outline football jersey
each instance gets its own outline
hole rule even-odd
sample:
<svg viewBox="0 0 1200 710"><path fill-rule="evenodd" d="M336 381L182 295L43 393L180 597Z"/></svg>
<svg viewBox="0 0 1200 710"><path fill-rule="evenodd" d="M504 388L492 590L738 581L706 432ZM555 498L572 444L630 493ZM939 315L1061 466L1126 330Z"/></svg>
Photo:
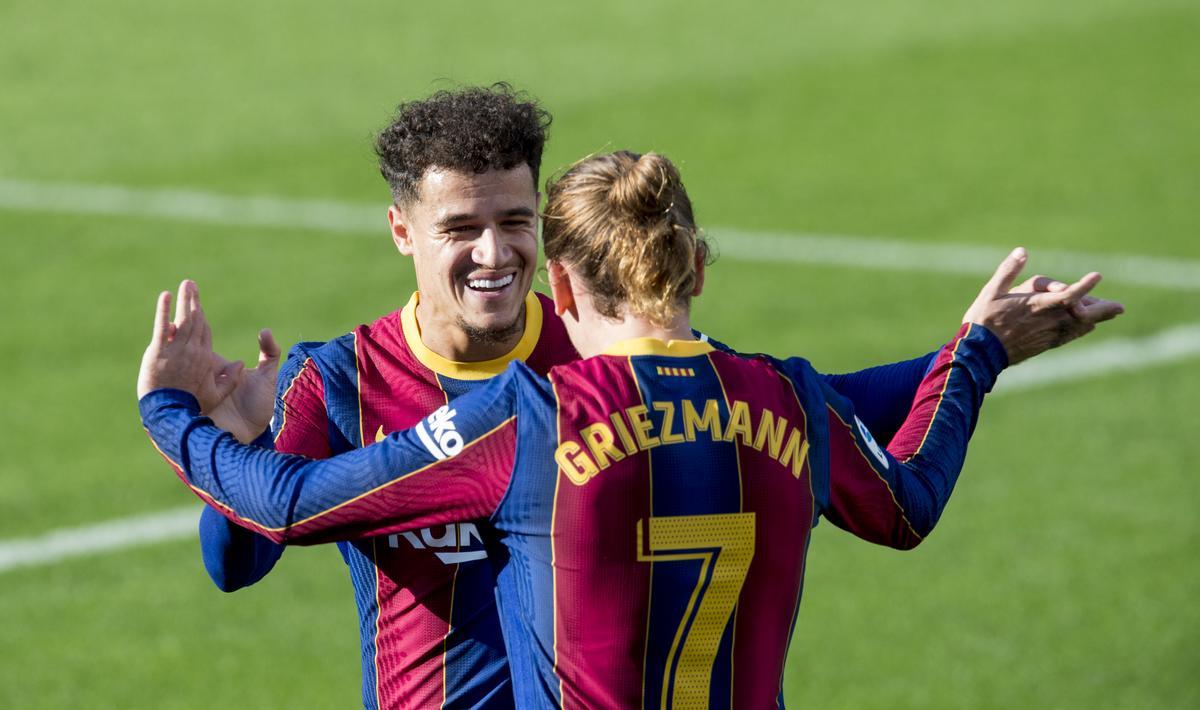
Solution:
<svg viewBox="0 0 1200 710"><path fill-rule="evenodd" d="M512 708L513 700L494 594L495 576L485 546L486 522L463 519L434 526L338 544L349 569L359 618L364 706L368 708L443 707ZM376 442L392 432L413 426L427 413L482 385L516 358L543 374L553 365L578 358L548 298L532 292L526 296L524 335L510 353L492 361L461 363L449 360L424 347L415 313L420 294L414 293L406 307L326 343L306 343L294 347L281 373L273 427L275 450L322 459ZM252 563L226 558L209 568L223 569L231 563L254 567L251 582L266 574L285 548L261 538L241 541L241 550L255 550Z"/></svg>
<svg viewBox="0 0 1200 710"><path fill-rule="evenodd" d="M914 546L934 527L957 478L982 399L1007 361L1003 346L985 328L965 325L941 351L922 382L907 418L887 450L880 446L844 399L802 359L741 358L696 341L629 341L600 356L552 368L548 380L520 364L378 445L320 462L243 446L199 416L194 397L171 389L150 393L140 404L148 431L164 456L195 492L235 521L279 542L316 542L397 534L464 520L487 519L504 547L497 557L500 612L519 707L760 707L780 705L783 665L798 605L811 529L820 515L870 541L902 548Z"/></svg>

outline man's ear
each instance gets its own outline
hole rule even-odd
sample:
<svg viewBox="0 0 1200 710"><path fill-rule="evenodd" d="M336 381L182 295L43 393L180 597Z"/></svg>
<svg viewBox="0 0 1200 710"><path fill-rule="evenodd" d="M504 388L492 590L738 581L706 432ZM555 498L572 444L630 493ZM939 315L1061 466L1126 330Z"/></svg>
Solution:
<svg viewBox="0 0 1200 710"><path fill-rule="evenodd" d="M551 292L555 305L555 313L560 316L569 312L577 319L578 317L570 275L566 269L560 262L549 260L546 264Z"/></svg>
<svg viewBox="0 0 1200 710"><path fill-rule="evenodd" d="M406 256L412 256L414 249L407 218L398 206L393 205L388 208L388 219L393 240L399 252Z"/></svg>
<svg viewBox="0 0 1200 710"><path fill-rule="evenodd" d="M703 288L705 277L705 269L706 253L704 250L698 249L695 256L695 275L696 273L695 284L691 296L696 297L700 296Z"/></svg>

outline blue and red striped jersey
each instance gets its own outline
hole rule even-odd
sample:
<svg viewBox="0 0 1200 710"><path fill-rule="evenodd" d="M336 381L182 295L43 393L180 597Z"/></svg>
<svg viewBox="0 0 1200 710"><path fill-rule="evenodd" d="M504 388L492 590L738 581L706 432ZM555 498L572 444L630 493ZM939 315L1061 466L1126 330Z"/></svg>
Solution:
<svg viewBox="0 0 1200 710"><path fill-rule="evenodd" d="M279 542L314 542L385 535L485 517L503 544L497 583L502 622L518 706L615 707L693 705L756 707L779 704L783 665L799 600L810 530L821 514L864 539L901 548L913 547L933 528L957 479L983 397L1007 362L1002 344L980 326L964 326L939 355L922 382L905 422L887 449L880 447L846 401L802 359L741 358L699 342L631 341L605 355L552 368L548 381L519 363L475 392L443 405L413 428L388 436L384 443L321 462L243 446L199 416L194 397L164 389L143 397L141 408L150 436L192 490L233 520Z"/></svg>
<svg viewBox="0 0 1200 710"><path fill-rule="evenodd" d="M513 698L494 595L495 575L484 544L485 522L462 518L444 524L338 544L351 576L359 618L364 706L368 708L442 707L512 708ZM369 445L391 433L414 426L427 413L482 385L518 358L540 373L577 357L548 298L531 292L526 299L524 336L506 357L486 362L461 363L448 360L423 346L415 313L420 294L414 294L405 307L327 343L309 343L295 347L281 373L273 427L275 450L320 459ZM210 519L201 531L220 542L234 538L236 545L206 544L205 550L223 549L219 563L208 565L225 579L231 566L242 569L239 587L265 576L285 549L260 536L229 532L223 517L220 523Z"/></svg>

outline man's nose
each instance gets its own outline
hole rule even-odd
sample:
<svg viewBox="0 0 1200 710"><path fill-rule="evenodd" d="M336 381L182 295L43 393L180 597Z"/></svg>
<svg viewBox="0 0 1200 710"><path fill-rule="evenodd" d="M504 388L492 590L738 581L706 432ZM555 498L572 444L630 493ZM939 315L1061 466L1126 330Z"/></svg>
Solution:
<svg viewBox="0 0 1200 710"><path fill-rule="evenodd" d="M484 267L493 268L504 266L511 258L511 248L494 225L486 226L475 241L472 257L475 263Z"/></svg>

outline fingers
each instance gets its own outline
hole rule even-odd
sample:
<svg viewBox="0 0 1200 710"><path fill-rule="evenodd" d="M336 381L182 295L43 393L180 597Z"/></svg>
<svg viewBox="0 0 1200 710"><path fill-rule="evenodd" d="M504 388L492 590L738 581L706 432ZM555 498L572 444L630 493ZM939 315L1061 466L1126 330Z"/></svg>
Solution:
<svg viewBox="0 0 1200 710"><path fill-rule="evenodd" d="M259 352L258 366L268 365L273 366L277 364L281 354L281 350L273 336L271 329L263 329L258 336Z"/></svg>
<svg viewBox="0 0 1200 710"><path fill-rule="evenodd" d="M171 292L164 291L159 294L157 301L151 343L155 345L164 345L169 342L173 333L173 325L170 321L170 314Z"/></svg>
<svg viewBox="0 0 1200 710"><path fill-rule="evenodd" d="M176 329L176 337L185 343L193 337L196 329L196 320L194 316L194 305L193 301L195 288L194 282L185 279L180 284L176 301L176 305L174 325Z"/></svg>
<svg viewBox="0 0 1200 710"><path fill-rule="evenodd" d="M238 384L245 367L243 362L239 361L235 361L227 363L216 372L214 379L214 401L219 402L224 400L235 389Z"/></svg>
<svg viewBox="0 0 1200 710"><path fill-rule="evenodd" d="M1099 272L1091 272L1075 282L1056 292L1036 293L1032 296L1035 307L1041 310L1051 310L1068 309L1074 314L1080 305L1094 304L1097 300L1087 295L1103 279Z"/></svg>
<svg viewBox="0 0 1200 710"><path fill-rule="evenodd" d="M200 301L198 285L193 282L191 290L192 294L191 314L197 319L196 332L201 347L205 349L211 349L212 345L212 334L211 327L205 315Z"/></svg>
<svg viewBox="0 0 1200 710"><path fill-rule="evenodd" d="M1022 247L1017 247L1004 258L991 278L982 291L993 299L1009 292L1016 278L1024 267L1028 257L1026 250Z"/></svg>
<svg viewBox="0 0 1200 710"><path fill-rule="evenodd" d="M1047 276L1037 275L1028 279L1013 289L1014 292L1023 293L1033 293L1060 292L1067 288L1067 284Z"/></svg>
<svg viewBox="0 0 1200 710"><path fill-rule="evenodd" d="M1087 298L1082 302L1074 305L1071 309L1072 316L1085 323L1093 324L1110 320L1125 312L1124 305L1118 302Z"/></svg>
<svg viewBox="0 0 1200 710"><path fill-rule="evenodd" d="M1102 279L1102 275L1097 272L1090 272L1079 280L1069 286L1061 292L1061 303L1066 306L1071 306L1081 301Z"/></svg>

